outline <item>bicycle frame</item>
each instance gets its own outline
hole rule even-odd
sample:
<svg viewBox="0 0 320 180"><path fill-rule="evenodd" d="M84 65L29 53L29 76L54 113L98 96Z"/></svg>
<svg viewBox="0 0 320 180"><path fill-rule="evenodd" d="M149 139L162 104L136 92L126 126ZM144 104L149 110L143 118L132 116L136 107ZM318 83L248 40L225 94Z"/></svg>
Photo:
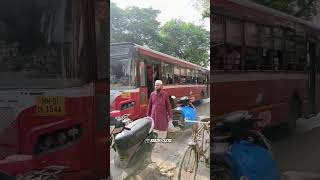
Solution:
<svg viewBox="0 0 320 180"><path fill-rule="evenodd" d="M207 125L211 123L209 122L204 122L198 121L200 122L195 122L195 124L193 125L192 140L192 141L187 144L190 146L195 146L197 153L197 160L200 161L198 160L202 157L206 158L205 156L206 150L204 150L204 143L205 145L204 136L206 131L210 133L209 128ZM202 133L201 134L201 143L200 146L197 137L202 130L204 132ZM195 121L188 121L190 122L194 122ZM187 119L186 122L188 122ZM199 125L200 123L200 127Z"/></svg>

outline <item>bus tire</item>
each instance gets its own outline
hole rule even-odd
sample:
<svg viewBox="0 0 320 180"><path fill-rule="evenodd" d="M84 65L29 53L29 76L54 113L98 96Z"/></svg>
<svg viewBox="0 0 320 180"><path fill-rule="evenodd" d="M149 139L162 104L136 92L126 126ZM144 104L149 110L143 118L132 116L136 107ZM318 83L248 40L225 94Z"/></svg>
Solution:
<svg viewBox="0 0 320 180"><path fill-rule="evenodd" d="M289 106L288 122L287 126L289 135L290 134L294 134L296 130L296 123L298 118L301 117L301 102L299 98L300 97L294 96L291 100Z"/></svg>

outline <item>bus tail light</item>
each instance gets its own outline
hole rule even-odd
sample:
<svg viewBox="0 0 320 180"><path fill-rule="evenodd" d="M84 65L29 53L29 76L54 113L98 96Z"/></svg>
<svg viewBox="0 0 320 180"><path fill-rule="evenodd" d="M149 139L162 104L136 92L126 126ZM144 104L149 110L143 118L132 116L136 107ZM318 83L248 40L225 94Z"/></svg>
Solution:
<svg viewBox="0 0 320 180"><path fill-rule="evenodd" d="M78 140L81 134L81 130L79 126L75 127L72 127L67 129L59 130L49 134L45 134L41 135L38 137L34 151L34 154L39 154L44 153L57 148L63 147L63 146L72 144L77 140Z"/></svg>

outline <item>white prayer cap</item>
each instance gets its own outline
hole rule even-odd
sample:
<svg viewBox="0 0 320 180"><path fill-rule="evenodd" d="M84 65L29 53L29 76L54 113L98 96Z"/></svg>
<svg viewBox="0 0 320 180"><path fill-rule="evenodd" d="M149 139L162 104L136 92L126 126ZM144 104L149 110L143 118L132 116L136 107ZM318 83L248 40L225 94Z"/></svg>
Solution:
<svg viewBox="0 0 320 180"><path fill-rule="evenodd" d="M163 84L161 80L156 80L155 83L155 85L158 84L162 85Z"/></svg>

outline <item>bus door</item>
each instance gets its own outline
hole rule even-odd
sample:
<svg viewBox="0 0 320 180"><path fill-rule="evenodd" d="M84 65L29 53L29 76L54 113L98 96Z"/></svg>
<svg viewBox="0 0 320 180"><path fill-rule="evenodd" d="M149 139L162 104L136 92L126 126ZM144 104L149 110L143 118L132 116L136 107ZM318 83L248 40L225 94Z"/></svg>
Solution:
<svg viewBox="0 0 320 180"><path fill-rule="evenodd" d="M148 100L148 89L147 74L148 74L146 65L144 60L141 60L139 63L139 75L140 79L139 84L140 82L139 87L140 87L139 94L140 104L139 102L140 110L140 117L142 117L146 116L147 112Z"/></svg>
<svg viewBox="0 0 320 180"><path fill-rule="evenodd" d="M309 110L309 114L314 114L315 112L315 101L316 95L315 97L316 73L316 60L315 56L316 50L315 52L316 47L315 43L311 42L308 42L308 88Z"/></svg>
<svg viewBox="0 0 320 180"><path fill-rule="evenodd" d="M155 81L160 79L160 64L153 64L149 63L147 66L147 84L148 94L148 98L149 98L151 93L154 89L154 83Z"/></svg>

